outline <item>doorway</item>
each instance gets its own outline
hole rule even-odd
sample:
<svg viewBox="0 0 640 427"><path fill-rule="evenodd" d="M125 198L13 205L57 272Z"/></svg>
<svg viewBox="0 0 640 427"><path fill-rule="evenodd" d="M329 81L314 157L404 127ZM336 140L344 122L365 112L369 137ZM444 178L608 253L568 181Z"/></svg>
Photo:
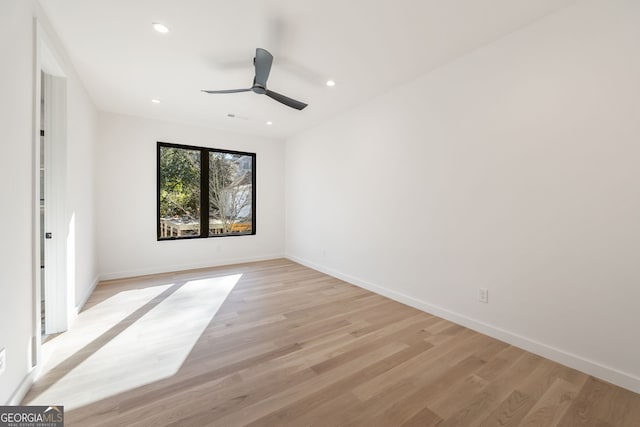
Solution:
<svg viewBox="0 0 640 427"><path fill-rule="evenodd" d="M71 313L68 299L71 294L68 290L67 271L67 254L68 222L66 215L67 109L67 80L62 65L64 61L58 54L51 40L36 20L36 62L34 72L34 152L33 163L34 167L33 256L33 322L31 362L33 367L40 364L42 343L47 335L58 333L67 330Z"/></svg>

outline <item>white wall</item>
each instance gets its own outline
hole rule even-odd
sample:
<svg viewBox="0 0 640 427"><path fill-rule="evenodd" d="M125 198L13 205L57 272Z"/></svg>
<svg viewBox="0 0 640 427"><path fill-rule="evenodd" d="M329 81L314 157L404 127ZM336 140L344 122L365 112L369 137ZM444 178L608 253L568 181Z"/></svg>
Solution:
<svg viewBox="0 0 640 427"><path fill-rule="evenodd" d="M68 281L75 286L75 310L79 311L90 295L98 280L97 258L95 196L96 191L95 160L98 137L98 112L84 87L77 78L70 78L68 82L68 97L67 164L67 218L71 228L70 232L73 237L73 247L67 249L72 254L71 269L68 273Z"/></svg>
<svg viewBox="0 0 640 427"><path fill-rule="evenodd" d="M30 345L35 317L33 311L34 272L33 223L35 209L34 182L34 95L35 91L34 68L34 16L47 31L62 62L63 71L67 76L68 139L67 144L67 187L66 191L68 220L75 216L74 256L71 260L72 270L69 274L70 286L74 286L77 305L89 294L97 275L96 252L94 245L94 210L92 201L94 190L92 170L94 145L96 141L96 110L76 75L61 46L38 5L34 2L21 0L3 0L0 4L0 96L1 141L3 154L0 158L0 209L3 227L0 249L0 348L7 349L7 369L0 377L0 403L8 402L17 393L23 392L31 372Z"/></svg>
<svg viewBox="0 0 640 427"><path fill-rule="evenodd" d="M284 253L284 142L223 132L217 130L107 113L100 116L100 143L98 153L98 235L101 279L107 279L227 264L246 261L282 257ZM257 192L256 235L175 241L157 241L157 202L156 145L158 141L180 144L256 152Z"/></svg>
<svg viewBox="0 0 640 427"><path fill-rule="evenodd" d="M629 0L604 1L592 0L578 3L384 95L317 128L289 140L286 145L286 249L288 257L488 333L640 392L640 343L638 339L640 288L640 49L640 2ZM480 304L475 298L479 287L489 288L489 304Z"/></svg>
<svg viewBox="0 0 640 427"><path fill-rule="evenodd" d="M0 404L7 401L29 371L29 349L32 326L32 221L33 125L32 121L33 97L33 40L32 11L30 2L17 0L0 2L0 83L0 121L2 154L0 158L0 213L4 224L0 246L0 348L7 348L7 369L0 377Z"/></svg>

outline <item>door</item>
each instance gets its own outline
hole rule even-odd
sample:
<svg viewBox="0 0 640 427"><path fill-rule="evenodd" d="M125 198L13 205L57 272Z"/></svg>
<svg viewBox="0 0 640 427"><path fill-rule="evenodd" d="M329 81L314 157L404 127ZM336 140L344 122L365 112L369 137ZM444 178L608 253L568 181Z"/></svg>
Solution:
<svg viewBox="0 0 640 427"><path fill-rule="evenodd" d="M43 149L41 153L42 163L42 226L40 230L40 239L42 246L41 276L42 280L41 315L44 322L43 335L62 332L68 328L68 287L66 273L66 243L68 226L65 214L66 162L66 79L42 72L42 89L43 98L41 118L43 123L41 135Z"/></svg>
<svg viewBox="0 0 640 427"><path fill-rule="evenodd" d="M41 334L44 338L46 334L46 324L45 283L46 279L45 274L45 236L46 232L45 223L46 212L45 185L46 178L45 169L45 156L46 152L45 147L45 115L44 111L45 107L45 91L42 89L40 103L40 133L39 178L40 182L39 193L39 206L40 242L40 252L39 257L40 263L40 316ZM44 73L41 71L41 89L44 88Z"/></svg>

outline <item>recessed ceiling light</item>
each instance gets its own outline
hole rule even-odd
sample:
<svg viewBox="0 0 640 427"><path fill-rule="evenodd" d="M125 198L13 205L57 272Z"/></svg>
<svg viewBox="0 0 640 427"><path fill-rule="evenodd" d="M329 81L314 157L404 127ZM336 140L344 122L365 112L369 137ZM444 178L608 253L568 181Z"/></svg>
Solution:
<svg viewBox="0 0 640 427"><path fill-rule="evenodd" d="M169 31L168 27L160 23L152 23L152 27L158 32L164 34L168 33Z"/></svg>
<svg viewBox="0 0 640 427"><path fill-rule="evenodd" d="M152 99L151 102L157 104L161 103L160 102L160 100L156 99Z"/></svg>
<svg viewBox="0 0 640 427"><path fill-rule="evenodd" d="M335 82L334 80L328 80L326 83L326 85L330 87L334 87L336 83Z"/></svg>
<svg viewBox="0 0 640 427"><path fill-rule="evenodd" d="M266 124L270 126L271 125L274 123L271 121L267 121Z"/></svg>

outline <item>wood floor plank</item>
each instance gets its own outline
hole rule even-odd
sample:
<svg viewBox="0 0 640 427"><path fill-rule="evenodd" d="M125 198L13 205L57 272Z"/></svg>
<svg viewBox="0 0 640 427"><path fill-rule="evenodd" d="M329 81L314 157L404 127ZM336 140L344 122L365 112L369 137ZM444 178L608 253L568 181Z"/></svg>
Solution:
<svg viewBox="0 0 640 427"><path fill-rule="evenodd" d="M408 420L402 423L400 427L434 427L440 425L442 419L427 408L423 408L422 410L413 416Z"/></svg>
<svg viewBox="0 0 640 427"><path fill-rule="evenodd" d="M48 341L43 350L54 352L43 367L43 373L24 399L23 404L64 404L67 426L282 426L483 426L587 426L640 427L640 396L456 324L390 300L285 259L274 260L109 281L99 284L71 330ZM207 324L196 318L177 324L178 314L205 309L203 299L180 296L197 282L229 279L238 281ZM123 346L114 354L153 354L146 365L129 366L102 355L124 334L142 324L161 307L165 308L166 335L156 329ZM171 337L185 333L196 338L180 361L171 359L175 349L166 347ZM129 388L113 391L111 382L132 378ZM155 369L170 362L178 365L159 376L154 376ZM80 404L74 400L80 395L93 397Z"/></svg>
<svg viewBox="0 0 640 427"><path fill-rule="evenodd" d="M545 427L556 426L560 421L571 404L575 399L580 388L558 377L541 398L530 410L521 423L522 426L535 427Z"/></svg>
<svg viewBox="0 0 640 427"><path fill-rule="evenodd" d="M481 390L474 399L468 402L465 406L449 417L443 422L443 426L452 425L477 425L498 407L504 400L508 398L516 386L529 376L531 372L539 363L541 359L537 356L524 352L513 364L505 366L502 372L498 375Z"/></svg>
<svg viewBox="0 0 640 427"><path fill-rule="evenodd" d="M478 425L481 427L508 427L521 425L521 420L530 412L531 408L535 405L536 401L529 396L524 394L517 390L514 391Z"/></svg>
<svg viewBox="0 0 640 427"><path fill-rule="evenodd" d="M558 425L580 426L585 425L640 426L640 395L631 392L612 385L604 381L590 377L580 391L579 395L573 401Z"/></svg>
<svg viewBox="0 0 640 427"><path fill-rule="evenodd" d="M356 395L362 400L368 400L380 393L390 384L397 381L414 376L416 372L431 368L434 364L442 367L448 366L447 359L442 355L448 353L449 349L466 340L471 332L466 332L462 332L457 336L451 337L447 344L442 344L427 351L422 353L416 357L394 367L388 371L364 383L353 390ZM474 366L476 366L475 362L480 360L474 358ZM455 375L448 378L455 378ZM441 369L437 371L441 374Z"/></svg>

